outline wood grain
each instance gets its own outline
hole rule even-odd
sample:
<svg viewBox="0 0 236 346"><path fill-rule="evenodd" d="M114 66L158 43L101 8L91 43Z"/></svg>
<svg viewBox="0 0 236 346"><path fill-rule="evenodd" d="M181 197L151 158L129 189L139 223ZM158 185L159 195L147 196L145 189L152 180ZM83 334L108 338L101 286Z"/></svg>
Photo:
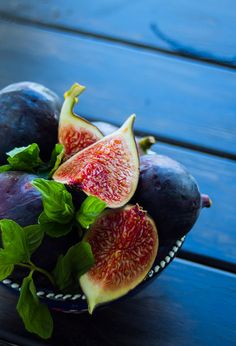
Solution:
<svg viewBox="0 0 236 346"><path fill-rule="evenodd" d="M194 265L182 260L175 260L153 283L135 297L129 300L118 303L96 311L94 315L90 316L86 313L79 315L54 314L55 330L53 339L47 343L41 341L24 331L23 326L15 311L16 297L0 286L0 338L17 344L21 346L64 345L72 346L83 345L92 345L96 346L103 345L136 346L153 345L166 346L174 345L183 346L208 346L212 344L216 346L232 346L236 339L236 319L235 315L236 303L235 275L229 274L198 265Z"/></svg>
<svg viewBox="0 0 236 346"><path fill-rule="evenodd" d="M9 0L0 2L0 11L8 15L22 18L39 23L58 26L77 31L90 33L108 38L112 40L119 40L149 47L217 62L221 62L229 65L236 66L236 46L234 34L236 27L236 5L234 0L217 1L207 0L194 1L182 0L162 0L132 1L117 0L113 1L102 0L92 5L86 1L81 1L77 4L74 0L53 0L49 1L37 0L28 1L24 0Z"/></svg>
<svg viewBox="0 0 236 346"><path fill-rule="evenodd" d="M235 93L236 87L236 73L223 69L214 68L200 64L189 63L181 59L171 59L161 55L148 53L98 41L67 34L61 34L6 22L2 21L0 25L0 64L1 72L0 87L12 82L23 80L31 80L43 83L52 88L61 95L74 81L78 81L87 86L87 92L83 94L79 108L80 113L95 118L112 121L119 124L131 113L136 112L137 116L136 129L142 131L152 133L162 140L173 142L221 155L236 158L236 119L235 115L236 103Z"/></svg>

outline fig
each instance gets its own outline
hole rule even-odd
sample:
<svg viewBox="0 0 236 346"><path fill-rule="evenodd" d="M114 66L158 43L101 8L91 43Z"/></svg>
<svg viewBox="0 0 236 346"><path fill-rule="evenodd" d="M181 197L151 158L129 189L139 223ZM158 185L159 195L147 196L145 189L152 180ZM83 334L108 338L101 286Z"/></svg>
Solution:
<svg viewBox="0 0 236 346"><path fill-rule="evenodd" d="M0 220L5 218L13 220L22 226L26 226L28 225L37 223L39 214L42 212L42 205L41 196L39 192L32 186L31 182L36 176L32 174L27 174L22 172L11 171L2 173L0 175L0 193L1 197L0 202Z"/></svg>
<svg viewBox="0 0 236 346"><path fill-rule="evenodd" d="M155 138L153 136L139 137L136 136L135 138L138 150L140 156L146 154L147 152L151 147L151 146L155 144L156 142ZM110 123L97 121L92 123L99 128L99 129L103 134L105 136L109 135L114 132L118 129L118 127Z"/></svg>
<svg viewBox="0 0 236 346"><path fill-rule="evenodd" d="M78 97L85 89L85 87L76 83L63 95L65 99L61 110L59 124L59 133L58 131L59 142L64 145L65 151L65 160L69 159L72 156L78 152L96 142L104 136L99 129L94 125L83 118L78 116L73 113L73 109L74 105L78 102Z"/></svg>
<svg viewBox="0 0 236 346"><path fill-rule="evenodd" d="M38 218L43 209L41 195L37 189L30 182L37 177L34 175L21 172L11 171L0 174L0 193L1 197L0 202L0 219L11 219L13 220L23 227L29 225L38 223ZM45 235L42 243L33 255L32 259L35 263L35 264L48 270L52 270L56 263L58 256L66 252L70 246L78 242L78 237L77 232L72 232L67 235L59 238L50 238L49 236ZM2 246L1 241L1 235L0 238L0 247ZM16 274L21 273L18 270Z"/></svg>
<svg viewBox="0 0 236 346"><path fill-rule="evenodd" d="M137 149L133 133L133 123L136 115L131 115L121 128L115 132L79 152L63 163L53 175L53 179L61 183L72 186L78 189L82 189L87 195L93 195L98 197L106 203L109 208L117 208L126 204L134 194L137 186L139 174L139 161Z"/></svg>
<svg viewBox="0 0 236 346"><path fill-rule="evenodd" d="M186 169L182 164L166 156L153 154L145 155L140 158L140 176L138 186L135 194L133 198L133 203L139 203L150 215L155 221L158 231L160 246L165 245L177 240L189 232L196 221L202 207L209 207L211 203L209 198L206 194L202 199L195 179Z"/></svg>
<svg viewBox="0 0 236 346"><path fill-rule="evenodd" d="M91 314L97 305L111 301L124 295L137 286L145 277L151 268L155 260L158 249L158 236L156 227L153 221L142 208L137 205L128 205L122 208L106 210L96 221L85 236L85 240L89 242L92 248L95 260L94 266L85 274L80 277L80 284L82 289L88 300L89 311Z"/></svg>
<svg viewBox="0 0 236 346"><path fill-rule="evenodd" d="M26 146L32 143L38 143L41 151L41 156L43 160L48 160L55 144L57 140L58 119L60 111L60 102L58 96L50 90L39 84L28 82L23 82L10 85L0 91L0 138L2 139L0 143L0 165L6 162L6 153L16 147Z"/></svg>

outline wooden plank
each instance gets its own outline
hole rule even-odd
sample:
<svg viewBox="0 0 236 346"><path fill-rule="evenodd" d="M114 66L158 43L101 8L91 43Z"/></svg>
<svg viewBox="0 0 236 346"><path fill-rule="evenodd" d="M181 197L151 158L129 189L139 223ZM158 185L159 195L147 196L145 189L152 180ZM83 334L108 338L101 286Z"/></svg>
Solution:
<svg viewBox="0 0 236 346"><path fill-rule="evenodd" d="M81 2L77 5L74 0L30 1L25 0L17 1L2 1L0 5L0 11L11 16L15 16L37 22L64 27L74 30L83 31L113 39L127 41L131 43L192 56L236 66L236 42L233 34L236 29L236 5L234 0L217 1L207 0L194 1L182 0L162 0L132 1L117 0L115 1L103 0L91 6L89 2Z"/></svg>
<svg viewBox="0 0 236 346"><path fill-rule="evenodd" d="M101 45L95 42L34 29L29 30L23 26L2 24L0 26L0 35L2 44L0 46L0 82L1 86L12 82L26 79L41 82L57 91L61 94L73 81L78 80L88 85L88 91L81 98L80 108L85 115L92 115L105 120L111 119L119 124L124 120L124 116L139 108L136 128L152 132L159 131L156 121L160 124L164 122L163 133L179 127L179 133L182 135L181 124L174 122L172 127L166 125L166 115L164 111L159 113L164 115L158 119L154 118L155 108L163 107L163 97L153 98L154 105L151 113L145 105L142 93L134 82L130 83L126 76L129 70L133 69L132 64L138 59L139 53L135 52L133 59L126 67L125 57L133 52L105 45ZM158 144L155 150L166 154L181 161L198 180L202 191L210 195L214 203L212 209L204 210L192 233L188 237L184 249L192 254L209 257L218 261L217 265L232 270L236 270L236 258L235 254L236 242L235 228L236 218L234 198L236 194L235 178L236 174L236 164L230 160L218 158L170 146ZM166 79L166 94L171 88L172 99L176 97L172 93L178 93L177 85L169 85L170 78ZM194 131L183 131L184 134L196 139ZM179 104L183 109L192 103L193 97L183 104ZM121 62L121 70L115 63L111 64L111 59ZM149 82L142 92L150 94ZM227 105L228 100L222 109L233 107L233 104ZM149 81L154 89L153 81L150 75ZM161 59L159 63L166 63L166 59ZM191 108L192 113L196 115L196 111ZM200 103L198 110L205 104ZM207 140L207 128L204 135ZM219 145L219 140L214 142ZM141 57L147 57L146 53ZM190 65L194 69L196 65ZM111 67L117 66L117 70ZM232 125L230 130L234 130Z"/></svg>
<svg viewBox="0 0 236 346"><path fill-rule="evenodd" d="M0 338L21 346L66 345L116 345L122 346L129 345L142 346L147 345L152 346L156 345L163 346L175 345L182 346L208 346L212 344L216 346L232 346L236 339L236 317L235 313L236 305L236 276L198 265L194 265L182 260L175 260L153 283L133 298L118 303L96 311L92 317L85 313L78 315L71 315L58 313L53 315L55 324L55 332L52 340L47 343L38 339L24 331L23 326L15 311L16 297L0 286Z"/></svg>
<svg viewBox="0 0 236 346"><path fill-rule="evenodd" d="M235 115L236 103L235 93L236 87L236 76L234 72L198 64L187 62L181 59L171 59L162 55L155 54L129 49L119 46L100 42L71 35L46 31L22 25L9 24L3 20L0 25L0 61L1 71L0 88L11 82L22 80L34 80L45 84L61 94L73 81L77 80L87 86L87 91L81 98L80 113L88 115L105 120L109 119L118 124L122 121L132 112L136 112L138 116L136 126L138 130L152 133L159 138L168 142L180 142L185 145L231 157L236 158L236 119Z"/></svg>

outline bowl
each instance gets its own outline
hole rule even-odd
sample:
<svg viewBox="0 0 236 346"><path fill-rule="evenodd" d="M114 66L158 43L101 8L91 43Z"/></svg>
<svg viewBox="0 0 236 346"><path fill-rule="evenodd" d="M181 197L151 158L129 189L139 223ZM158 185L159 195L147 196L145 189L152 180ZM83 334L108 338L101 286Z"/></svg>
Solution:
<svg viewBox="0 0 236 346"><path fill-rule="evenodd" d="M65 294L56 291L44 289L37 287L37 294L40 299L43 303L47 304L50 309L66 313L73 313L78 314L87 311L87 305L86 298L82 291L79 291L75 294ZM186 237L182 237L170 245L168 246L159 246L158 254L151 269L148 273L143 281L126 295L116 300L115 302L125 299L127 299L133 296L139 292L152 282L172 261L176 255L179 251ZM2 285L14 293L18 295L21 287L21 283L11 278L7 278L0 283ZM105 305L113 303L113 302L110 302Z"/></svg>

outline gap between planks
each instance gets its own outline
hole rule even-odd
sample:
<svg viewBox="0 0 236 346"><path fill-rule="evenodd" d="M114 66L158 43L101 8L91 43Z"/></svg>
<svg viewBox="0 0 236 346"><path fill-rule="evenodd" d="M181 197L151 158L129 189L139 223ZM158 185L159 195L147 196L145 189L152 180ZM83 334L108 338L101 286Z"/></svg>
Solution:
<svg viewBox="0 0 236 346"><path fill-rule="evenodd" d="M103 41L127 46L131 48L135 48L159 53L165 55L171 56L177 58L183 58L194 62L203 63L209 64L214 66L223 67L232 70L236 70L236 66L232 65L226 61L222 60L217 60L213 58L201 57L193 54L189 54L184 52L176 52L142 43L135 42L131 40L113 37L109 35L99 34L95 32L70 27L66 27L60 24L44 23L40 21L33 19L19 17L15 15L0 11L0 19L20 24L28 25L48 30L59 31L64 33L77 34L90 38L98 39Z"/></svg>
<svg viewBox="0 0 236 346"><path fill-rule="evenodd" d="M157 143L161 143L173 145L173 146L182 148L187 149L201 153L208 154L217 157L227 159L234 161L236 161L236 154L220 150L209 148L208 147L195 144L193 144L190 142L172 139L172 138L161 135L162 134L141 131L135 129L135 135L141 137L149 136L153 136L155 139ZM89 116L80 112L81 116L87 119L91 122L107 122L107 119L104 119L100 118L99 120L95 117ZM109 123L118 127L122 125L117 123L111 122L109 120Z"/></svg>

